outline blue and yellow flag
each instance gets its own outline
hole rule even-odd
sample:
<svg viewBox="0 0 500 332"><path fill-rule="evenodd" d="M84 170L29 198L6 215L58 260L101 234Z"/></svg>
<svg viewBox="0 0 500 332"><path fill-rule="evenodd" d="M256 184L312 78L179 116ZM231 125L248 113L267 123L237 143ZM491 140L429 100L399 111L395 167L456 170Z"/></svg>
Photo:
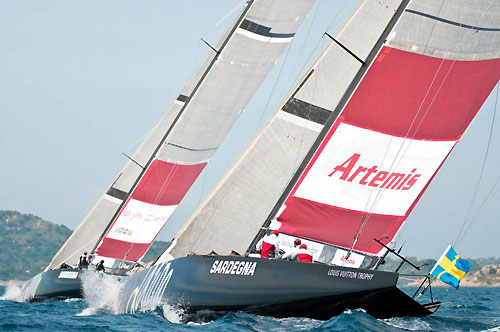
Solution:
<svg viewBox="0 0 500 332"><path fill-rule="evenodd" d="M455 250L449 245L443 254L437 262L430 272L430 274L438 278L443 282L448 284L458 289L459 288L459 284L466 272L468 272L472 265L471 263L459 257Z"/></svg>

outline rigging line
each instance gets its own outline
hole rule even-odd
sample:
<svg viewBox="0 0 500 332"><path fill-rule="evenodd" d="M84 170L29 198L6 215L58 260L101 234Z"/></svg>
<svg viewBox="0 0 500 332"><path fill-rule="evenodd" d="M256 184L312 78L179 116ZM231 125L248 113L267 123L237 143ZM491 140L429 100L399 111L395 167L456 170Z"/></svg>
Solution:
<svg viewBox="0 0 500 332"><path fill-rule="evenodd" d="M487 158L488 158L493 130L495 121L496 110L498 99L498 94L499 86L497 83L497 91L495 103L495 107L493 112L493 116L491 124L490 129L487 145L479 177L475 187L474 193L466 214L461 227L454 242L455 247L458 243L458 239L461 238L462 231L463 231L472 210L473 204L477 196L478 190L483 177Z"/></svg>
<svg viewBox="0 0 500 332"><path fill-rule="evenodd" d="M228 12L220 19L214 24L207 23L205 29L203 29L204 32L200 39L202 39L208 35L216 32L216 28L222 23L232 14L241 7L241 8L240 12L244 10L245 10L244 6L250 6L253 1L243 0ZM246 2L248 3L245 5L241 5ZM224 35L225 31L224 32L223 30L222 35Z"/></svg>
<svg viewBox="0 0 500 332"><path fill-rule="evenodd" d="M346 5L349 0L344 0L344 1L340 8L330 22L326 29L327 32L334 24L335 23L337 23L336 20ZM342 20L343 23L346 20ZM348 14L347 16L349 16Z"/></svg>
<svg viewBox="0 0 500 332"><path fill-rule="evenodd" d="M155 129L156 126L154 126L144 134L131 144L127 147L126 146L126 150L128 150L139 143L140 142L154 129Z"/></svg>
<svg viewBox="0 0 500 332"><path fill-rule="evenodd" d="M480 208L464 232L462 233L471 210L472 210L472 206L477 194L478 190L482 177L489 151L496 115L497 107L498 103L499 89L500 87L498 82L497 84L497 91L491 127L490 128L490 132L488 140L487 147L480 175L473 198L469 207L468 211L467 216L464 221L455 241L454 245L458 245L470 228L474 222L480 211L483 207L485 202L489 197L491 192L498 182L499 177L496 181L494 186L490 191Z"/></svg>
<svg viewBox="0 0 500 332"><path fill-rule="evenodd" d="M241 5L247 1L245 0L243 0L230 11L215 24L216 27L222 23L222 22L226 20L228 16L229 16L240 7L243 6Z"/></svg>
<svg viewBox="0 0 500 332"><path fill-rule="evenodd" d="M494 196L499 188L498 185L500 182L500 174L495 181L494 185L492 187L487 196L483 201L483 202L478 210L474 216L471 222L466 229L459 240L457 241L459 242L463 239L465 235L471 228L477 220L478 216L482 213L484 208L488 202L491 197Z"/></svg>

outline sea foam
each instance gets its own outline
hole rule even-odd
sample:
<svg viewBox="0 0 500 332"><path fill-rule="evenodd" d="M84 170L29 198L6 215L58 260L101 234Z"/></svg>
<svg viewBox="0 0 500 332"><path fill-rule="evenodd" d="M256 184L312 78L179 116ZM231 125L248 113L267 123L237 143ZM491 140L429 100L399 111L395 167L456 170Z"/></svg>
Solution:
<svg viewBox="0 0 500 332"><path fill-rule="evenodd" d="M11 284L6 286L5 292L1 297L0 295L0 300L5 301L7 300L14 301L22 302L21 293L22 286Z"/></svg>
<svg viewBox="0 0 500 332"><path fill-rule="evenodd" d="M118 302L119 294L125 282L122 277L114 276L98 272L89 271L81 274L82 287L84 296L84 301L89 306L80 313L76 315L80 316L85 316L99 314L118 314Z"/></svg>

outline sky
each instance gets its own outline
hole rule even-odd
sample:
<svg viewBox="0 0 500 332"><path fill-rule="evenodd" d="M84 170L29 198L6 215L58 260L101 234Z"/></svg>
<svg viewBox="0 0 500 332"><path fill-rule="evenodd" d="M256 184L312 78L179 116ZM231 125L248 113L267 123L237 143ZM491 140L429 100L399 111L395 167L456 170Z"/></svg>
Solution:
<svg viewBox="0 0 500 332"><path fill-rule="evenodd" d="M159 119L210 49L199 38L215 44L242 0L155 0L141 1L119 0L98 1L50 0L0 0L0 151L2 156L0 166L0 209L34 214L46 220L74 229L100 196L110 185L126 161L122 153L132 154L142 139ZM398 238L398 245L404 244L402 253L410 256L438 258L447 245L455 243L459 231L467 215L475 222L456 247L460 255L471 258L500 256L499 235L500 196L494 186L500 175L500 124L493 122L497 93L495 89L413 211ZM275 110L289 91L329 41L322 35L326 31L333 35L357 5L357 0L318 0L293 42L247 107L211 162L190 191L157 239L170 240ZM474 195L486 155L484 174L476 195Z"/></svg>

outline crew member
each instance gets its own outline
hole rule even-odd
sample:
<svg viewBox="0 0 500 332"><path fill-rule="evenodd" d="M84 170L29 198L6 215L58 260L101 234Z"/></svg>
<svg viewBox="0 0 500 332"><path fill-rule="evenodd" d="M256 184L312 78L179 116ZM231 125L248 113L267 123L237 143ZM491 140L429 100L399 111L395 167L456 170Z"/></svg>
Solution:
<svg viewBox="0 0 500 332"><path fill-rule="evenodd" d="M297 239L294 240L294 248L290 250L290 251L284 254L281 258L283 260L288 260L293 261L297 260L297 255L299 248L299 247L301 244L301 240L297 238Z"/></svg>
<svg viewBox="0 0 500 332"><path fill-rule="evenodd" d="M261 251L260 252L261 258L266 258L270 257L274 258L278 253L279 255L279 242L278 238L279 232L278 230L273 230L271 234L265 236L260 240L259 241L256 246L256 249Z"/></svg>
<svg viewBox="0 0 500 332"><path fill-rule="evenodd" d="M100 271L105 272L104 261L105 260L101 260L96 266L96 271Z"/></svg>
<svg viewBox="0 0 500 332"><path fill-rule="evenodd" d="M87 269L89 264L89 260L87 256L87 252L85 251L83 256L80 256L80 258L78 266L81 269Z"/></svg>
<svg viewBox="0 0 500 332"><path fill-rule="evenodd" d="M308 251L307 246L306 244L301 244L297 253L297 255L299 262L313 263L313 258L311 253Z"/></svg>

